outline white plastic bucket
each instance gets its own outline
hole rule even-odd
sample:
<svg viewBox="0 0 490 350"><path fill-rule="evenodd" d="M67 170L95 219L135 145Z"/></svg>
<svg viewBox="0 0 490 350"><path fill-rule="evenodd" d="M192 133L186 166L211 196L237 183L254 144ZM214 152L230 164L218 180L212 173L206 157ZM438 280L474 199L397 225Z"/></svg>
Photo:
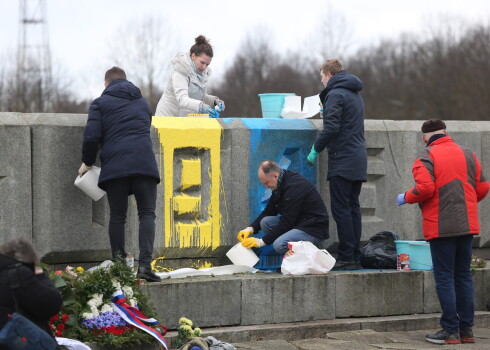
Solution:
<svg viewBox="0 0 490 350"><path fill-rule="evenodd" d="M259 261L259 259L252 249L247 248L243 246L240 241L228 251L226 255L231 261L235 265L242 265L252 267Z"/></svg>
<svg viewBox="0 0 490 350"><path fill-rule="evenodd" d="M92 166L82 177L78 176L75 180L74 184L85 193L95 201L97 201L104 196L106 192L98 187L98 181L100 174L101 169L96 166Z"/></svg>

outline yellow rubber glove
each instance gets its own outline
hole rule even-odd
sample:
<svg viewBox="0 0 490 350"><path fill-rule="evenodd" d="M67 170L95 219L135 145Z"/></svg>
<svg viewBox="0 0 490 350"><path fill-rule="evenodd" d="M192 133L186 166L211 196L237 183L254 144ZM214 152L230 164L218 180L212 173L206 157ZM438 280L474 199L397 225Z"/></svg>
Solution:
<svg viewBox="0 0 490 350"><path fill-rule="evenodd" d="M255 247L258 248L259 246L258 242L257 244L257 239L253 237L248 237L250 238L246 238L243 240L242 241L241 245L247 248L251 248Z"/></svg>
<svg viewBox="0 0 490 350"><path fill-rule="evenodd" d="M258 248L263 247L265 244L262 239L251 237L244 239L241 244L245 247L248 248L254 248L252 247Z"/></svg>
<svg viewBox="0 0 490 350"><path fill-rule="evenodd" d="M253 232L253 228L252 227L248 227L243 230L240 231L237 235L237 239L240 241L242 241L250 236Z"/></svg>

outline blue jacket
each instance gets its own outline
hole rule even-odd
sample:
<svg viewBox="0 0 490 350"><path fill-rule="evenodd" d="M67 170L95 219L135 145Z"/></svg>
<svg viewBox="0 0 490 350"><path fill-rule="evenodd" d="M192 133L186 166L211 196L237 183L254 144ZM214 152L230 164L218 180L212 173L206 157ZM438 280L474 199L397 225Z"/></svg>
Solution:
<svg viewBox="0 0 490 350"><path fill-rule="evenodd" d="M367 181L367 154L364 133L364 106L362 98L359 93L362 89L363 85L360 79L344 70L331 77L325 89L321 92L320 97L323 104L323 123L324 127L314 145L315 151L320 152L326 147L328 151L328 169L327 180L335 176L339 176L351 181Z"/></svg>
<svg viewBox="0 0 490 350"><path fill-rule="evenodd" d="M152 116L148 103L142 96L140 90L130 82L124 79L116 79L109 84L103 92L101 96L93 101L89 109L87 124L85 129L82 156L82 161L87 165L93 165L96 159L98 145L101 145L100 159L101 163L101 172L99 180L99 187L104 189L104 183L108 180L130 176L147 176L154 177L159 182L160 178L150 135L151 120Z"/></svg>

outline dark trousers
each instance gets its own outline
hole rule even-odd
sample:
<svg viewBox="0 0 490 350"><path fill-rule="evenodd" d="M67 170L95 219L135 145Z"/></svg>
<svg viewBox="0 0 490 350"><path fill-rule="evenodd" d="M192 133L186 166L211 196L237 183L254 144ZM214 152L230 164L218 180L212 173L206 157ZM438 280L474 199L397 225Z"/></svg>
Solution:
<svg viewBox="0 0 490 350"><path fill-rule="evenodd" d="M429 240L430 244L436 288L442 311L440 324L447 332L458 332L459 329L468 328L473 326L474 312L474 300L472 276L470 271L472 252L472 245L473 235L465 235L456 237L440 238Z"/></svg>
<svg viewBox="0 0 490 350"><path fill-rule="evenodd" d="M110 180L106 182L106 190L110 208L109 236L113 258L119 257L126 257L125 244L125 224L127 215L128 201L128 196L133 193L136 200L139 219L139 265L149 267L151 262L155 235L155 218L156 194L157 182L155 178L144 176L131 176Z"/></svg>
<svg viewBox="0 0 490 350"><path fill-rule="evenodd" d="M362 226L360 206L359 201L359 197L362 185L362 181L351 181L339 176L329 178L329 185L331 201L331 209L332 215L336 223L339 241L338 254L338 260L343 261L355 261L360 262L360 253L359 244L362 232Z"/></svg>

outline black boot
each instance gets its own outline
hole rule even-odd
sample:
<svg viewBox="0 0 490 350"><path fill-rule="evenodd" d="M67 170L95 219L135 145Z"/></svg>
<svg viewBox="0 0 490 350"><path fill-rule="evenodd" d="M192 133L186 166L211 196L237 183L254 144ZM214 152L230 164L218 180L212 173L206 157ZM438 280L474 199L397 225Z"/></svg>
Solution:
<svg viewBox="0 0 490 350"><path fill-rule="evenodd" d="M138 269L138 271L136 277L139 278L144 279L149 282L160 282L161 280L161 278L154 273L151 269L150 267L142 266L141 265Z"/></svg>

